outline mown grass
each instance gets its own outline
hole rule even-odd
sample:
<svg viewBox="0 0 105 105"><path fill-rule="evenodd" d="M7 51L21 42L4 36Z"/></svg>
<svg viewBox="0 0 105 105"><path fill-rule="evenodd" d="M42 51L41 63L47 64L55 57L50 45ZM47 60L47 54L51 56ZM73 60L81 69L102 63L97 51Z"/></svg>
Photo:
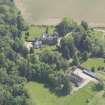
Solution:
<svg viewBox="0 0 105 105"><path fill-rule="evenodd" d="M87 61L82 64L82 66L88 69L91 69L93 66L95 68L95 72L98 78L99 77L101 79L105 80L105 72L96 70L99 68L97 67L105 67L104 59L100 58L89 58Z"/></svg>
<svg viewBox="0 0 105 105"><path fill-rule="evenodd" d="M104 93L105 95L104 91L100 91L102 92L98 92L95 96L94 98L93 96L93 100L87 105L105 105L105 98Z"/></svg>
<svg viewBox="0 0 105 105"><path fill-rule="evenodd" d="M44 47L37 49L34 50L35 53L38 54L42 53L44 51L56 51L57 49L56 45L48 46L50 45L45 45Z"/></svg>
<svg viewBox="0 0 105 105"><path fill-rule="evenodd" d="M98 31L94 30L92 31L90 31L91 40L92 39L97 40L98 38L98 42L97 43L105 44L105 36L103 32L101 31L100 31L96 30Z"/></svg>
<svg viewBox="0 0 105 105"><path fill-rule="evenodd" d="M30 98L30 100L31 104L29 105L104 105L105 103L104 98L102 96L101 92L97 92L93 90L94 83L90 83L83 88L76 92L70 96L58 97L54 94L50 92L47 88L45 88L43 84L41 84L34 82L30 82L25 85L25 89L26 89ZM103 104L99 104L101 101L102 99Z"/></svg>
<svg viewBox="0 0 105 105"><path fill-rule="evenodd" d="M29 35L28 40L32 40L36 38L40 38L38 37L42 36L43 33L46 32L46 27L42 26L30 26L27 32L29 32ZM48 29L48 33L51 34L52 34L55 28L51 26L49 26ZM24 32L24 34L25 34L25 33Z"/></svg>
<svg viewBox="0 0 105 105"><path fill-rule="evenodd" d="M45 33L45 28L43 27L39 27L35 26L37 27L30 26L28 31L29 33L29 39L34 39L32 38L40 37L41 36L44 31Z"/></svg>
<svg viewBox="0 0 105 105"><path fill-rule="evenodd" d="M95 67L97 69L99 66L104 67L105 67L104 59L100 58L89 58L87 61L82 64L82 66L87 68L90 69L93 67Z"/></svg>

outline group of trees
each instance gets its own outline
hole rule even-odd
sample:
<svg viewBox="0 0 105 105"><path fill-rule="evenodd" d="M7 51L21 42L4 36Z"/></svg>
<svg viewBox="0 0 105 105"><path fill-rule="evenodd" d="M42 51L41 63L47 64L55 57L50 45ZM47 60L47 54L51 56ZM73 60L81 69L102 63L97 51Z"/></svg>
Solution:
<svg viewBox="0 0 105 105"><path fill-rule="evenodd" d="M105 53L105 46L104 48L105 43L104 38L102 41L101 38L97 37L97 34L94 29L90 28L89 28L88 24L84 21L82 21L80 25L76 24L73 20L66 18L64 18L64 19L61 23L56 26L56 30L62 38L60 42L60 46L58 48L59 51L63 54L64 58L68 59L72 58L74 60L74 64L78 65L82 62L88 59L89 56L98 57L104 57Z"/></svg>
<svg viewBox="0 0 105 105"><path fill-rule="evenodd" d="M25 55L26 54L22 52L26 52L21 39L21 34L24 29L26 29L26 24L25 26L24 21L20 15L20 14L16 8L14 4L13 0L0 0L0 105L28 105L27 100L28 97L26 92L23 87L25 82L27 81L26 78L20 76L18 69L19 68L21 63L21 59L25 59L23 55Z"/></svg>
<svg viewBox="0 0 105 105"><path fill-rule="evenodd" d="M69 94L71 89L71 86L68 79L65 75L64 70L65 69L68 67L68 64L64 58L57 52L48 52L46 51L39 54L34 53L34 50L33 50L29 52L24 46L24 44L22 34L23 31L27 30L28 27L27 26L22 18L20 13L16 8L13 1L9 0L1 0L0 3L0 9L1 7L2 11L0 11L0 105L29 105L28 101L27 103L28 97L27 93L24 89L24 84L28 81L36 81L44 83L46 85L53 91L57 94L64 95Z"/></svg>
<svg viewBox="0 0 105 105"><path fill-rule="evenodd" d="M76 22L67 18L64 18L64 19L61 23L56 26L56 30L59 34L60 37L62 37L58 50L54 51L43 51L43 50L39 53L35 53L33 48L30 52L24 46L24 44L22 34L23 31L27 30L27 26L22 18L20 13L16 8L14 4L13 0L1 0L0 3L0 105L28 105L27 100L28 98L27 93L24 89L24 83L28 81L36 81L44 83L47 86L53 91L59 95L66 95L71 93L72 87L69 80L65 74L67 69L71 65L66 60L72 58L73 60L73 65L80 65L81 61L87 60L90 55L93 56L104 56L104 44L102 43L103 44L98 43L99 39L95 38L97 39L92 38L92 34L91 33L92 29L89 29L88 24L85 22L83 20L79 26Z"/></svg>
<svg viewBox="0 0 105 105"><path fill-rule="evenodd" d="M27 59L28 59L26 63L26 61L21 61L24 62L20 65L19 69L20 75L25 77L29 81L36 81L44 83L45 85L51 89L51 91L52 91L58 95L65 95L70 94L71 89L71 84L70 86L69 81L66 75L65 76L65 71L63 70L66 70L68 66L69 66L67 62L58 52L44 51L39 54L35 54L35 53L28 54ZM69 89L70 91L68 91Z"/></svg>

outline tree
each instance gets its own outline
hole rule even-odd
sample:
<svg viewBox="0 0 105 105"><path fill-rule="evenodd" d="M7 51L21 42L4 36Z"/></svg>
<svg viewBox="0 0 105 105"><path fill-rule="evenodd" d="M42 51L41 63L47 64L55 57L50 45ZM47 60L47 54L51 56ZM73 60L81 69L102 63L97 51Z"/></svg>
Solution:
<svg viewBox="0 0 105 105"><path fill-rule="evenodd" d="M92 67L91 70L93 72L95 72L95 67Z"/></svg>
<svg viewBox="0 0 105 105"><path fill-rule="evenodd" d="M62 91L64 95L69 95L72 89L72 86L68 78L66 76L63 81L64 81L64 85Z"/></svg>
<svg viewBox="0 0 105 105"><path fill-rule="evenodd" d="M4 88L0 88L0 105L13 105L13 101L14 99L12 95L9 91Z"/></svg>
<svg viewBox="0 0 105 105"><path fill-rule="evenodd" d="M46 34L50 33L49 32L49 27L47 25L46 30Z"/></svg>
<svg viewBox="0 0 105 105"><path fill-rule="evenodd" d="M72 30L76 28L74 27L78 27L77 26L76 22L72 21L74 20L66 17L56 26L56 30L60 36L63 36L72 31L74 31Z"/></svg>
<svg viewBox="0 0 105 105"><path fill-rule="evenodd" d="M86 30L88 30L88 26L87 22L83 21L81 21L81 26Z"/></svg>
<svg viewBox="0 0 105 105"><path fill-rule="evenodd" d="M48 64L51 65L55 65L56 67L56 69L60 70L61 69L66 70L68 66L68 64L66 60L61 56L62 55L57 52L45 51L41 54L41 57L42 61L43 61Z"/></svg>
<svg viewBox="0 0 105 105"><path fill-rule="evenodd" d="M105 92L104 90L103 96L105 99Z"/></svg>
<svg viewBox="0 0 105 105"><path fill-rule="evenodd" d="M0 53L0 65L3 65L5 60L5 57L3 53Z"/></svg>
<svg viewBox="0 0 105 105"><path fill-rule="evenodd" d="M96 87L95 87L97 91L100 91L104 89L104 83L100 81L100 82L96 84Z"/></svg>
<svg viewBox="0 0 105 105"><path fill-rule="evenodd" d="M83 52L82 57L83 62L84 61L88 60L88 54L85 50L85 52Z"/></svg>
<svg viewBox="0 0 105 105"><path fill-rule="evenodd" d="M104 62L105 64L105 60L104 58Z"/></svg>
<svg viewBox="0 0 105 105"><path fill-rule="evenodd" d="M18 17L17 15L17 28L22 31L24 31L28 29L28 28L24 20L20 14Z"/></svg>
<svg viewBox="0 0 105 105"><path fill-rule="evenodd" d="M73 61L74 65L79 66L80 66L79 56L78 58L77 54L75 54L73 58Z"/></svg>
<svg viewBox="0 0 105 105"><path fill-rule="evenodd" d="M68 34L69 35L65 37L61 40L60 45L61 46L60 49L61 52L65 58L69 59L73 57L75 53L76 49L75 47L74 40L71 34L70 35Z"/></svg>
<svg viewBox="0 0 105 105"><path fill-rule="evenodd" d="M30 49L30 54L33 54L34 52L34 48L32 46Z"/></svg>
<svg viewBox="0 0 105 105"><path fill-rule="evenodd" d="M27 32L25 34L25 40L27 41L30 34L31 33Z"/></svg>
<svg viewBox="0 0 105 105"><path fill-rule="evenodd" d="M21 76L19 68L20 68L20 64L24 63L23 62L23 61L27 61L27 59L23 57L23 54L26 54L22 51L24 51L23 44L21 38L18 36L21 36L22 30L18 22L17 24L17 19L18 15L17 10L14 5L14 3L10 0L1 0L0 2L0 14L3 16L0 16L0 105L27 105L26 101L28 97L26 95L25 91L23 89L23 82L26 82L26 78L25 78ZM1 9L1 7L2 7L4 8ZM23 68L27 69L24 67L23 67ZM23 72L22 70L21 73Z"/></svg>

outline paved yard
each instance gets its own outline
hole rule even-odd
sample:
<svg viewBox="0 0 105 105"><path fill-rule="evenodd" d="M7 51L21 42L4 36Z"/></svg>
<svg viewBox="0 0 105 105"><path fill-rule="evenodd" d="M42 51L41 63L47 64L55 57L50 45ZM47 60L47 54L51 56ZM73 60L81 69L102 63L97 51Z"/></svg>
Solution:
<svg viewBox="0 0 105 105"><path fill-rule="evenodd" d="M26 46L28 50L31 50L29 49L33 47L33 46L32 42L25 42L25 46Z"/></svg>

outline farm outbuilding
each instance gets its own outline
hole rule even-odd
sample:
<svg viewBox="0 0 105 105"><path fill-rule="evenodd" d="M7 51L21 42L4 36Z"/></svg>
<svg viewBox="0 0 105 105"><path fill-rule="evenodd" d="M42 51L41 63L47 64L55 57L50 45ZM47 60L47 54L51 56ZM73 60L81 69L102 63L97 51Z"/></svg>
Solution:
<svg viewBox="0 0 105 105"><path fill-rule="evenodd" d="M48 33L43 33L42 37L39 39L41 40L43 44L53 45L57 43L58 38L58 34L56 33L51 34L53 35L46 34Z"/></svg>
<svg viewBox="0 0 105 105"><path fill-rule="evenodd" d="M90 70L83 70L83 73L88 75L93 78L97 79L96 75Z"/></svg>
<svg viewBox="0 0 105 105"><path fill-rule="evenodd" d="M78 88L84 81L85 80L81 77L73 73L72 72L69 78L71 82L73 82Z"/></svg>
<svg viewBox="0 0 105 105"><path fill-rule="evenodd" d="M38 48L42 48L43 44L42 45L42 41L38 40L34 42L33 43L33 47L37 49Z"/></svg>
<svg viewBox="0 0 105 105"><path fill-rule="evenodd" d="M75 69L71 72L67 74L70 81L75 84L76 87L80 88L84 86L90 82L91 81L97 82L98 79L93 72L87 70L83 70L79 68L73 68Z"/></svg>

